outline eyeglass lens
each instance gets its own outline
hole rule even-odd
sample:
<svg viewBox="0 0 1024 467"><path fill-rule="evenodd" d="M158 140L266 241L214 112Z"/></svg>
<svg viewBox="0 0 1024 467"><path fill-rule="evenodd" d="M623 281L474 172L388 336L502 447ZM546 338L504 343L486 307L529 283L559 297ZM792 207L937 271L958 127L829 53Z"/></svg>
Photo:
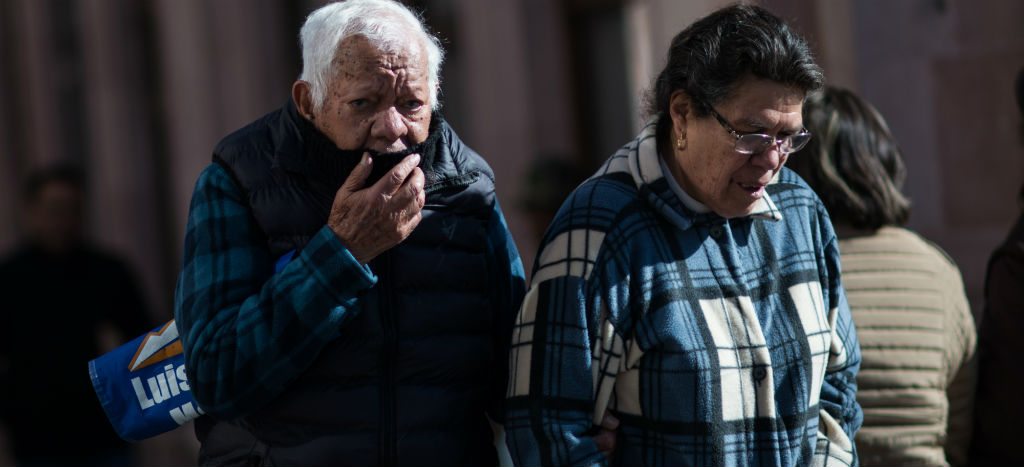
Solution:
<svg viewBox="0 0 1024 467"><path fill-rule="evenodd" d="M736 150L741 153L746 154L758 154L768 149L777 142L772 136L762 134L747 134L745 135L740 135L736 143ZM784 137L780 142L779 152L787 154L798 151L807 144L811 136L809 133L800 133Z"/></svg>

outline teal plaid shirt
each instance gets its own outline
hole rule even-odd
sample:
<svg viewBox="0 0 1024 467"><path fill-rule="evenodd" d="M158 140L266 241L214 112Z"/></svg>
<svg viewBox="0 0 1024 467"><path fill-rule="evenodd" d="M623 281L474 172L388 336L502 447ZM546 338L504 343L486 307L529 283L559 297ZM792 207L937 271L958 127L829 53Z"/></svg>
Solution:
<svg viewBox="0 0 1024 467"><path fill-rule="evenodd" d="M312 363L322 348L336 336L340 325L359 310L358 293L374 286L376 278L367 266L360 264L325 225L280 273L274 273L276 258L272 258L264 236L252 218L244 195L221 165L211 164L199 177L192 199L185 238L184 259L175 294L175 317L185 349L187 371L195 397L205 412L224 418L233 418L244 415L271 400Z"/></svg>
<svg viewBox="0 0 1024 467"><path fill-rule="evenodd" d="M359 263L326 225L277 273L264 236L250 214L245 195L222 166L212 164L200 175L194 191L186 232L183 263L175 294L175 315L185 352L187 373L196 399L205 412L226 420L250 414L283 392L317 357L321 349L339 334L339 327L361 310L360 294L376 285L377 279L369 267ZM525 273L499 206L495 204L487 232L488 250L505 273L506 284L494 284L492 291L500 303L519 304Z"/></svg>

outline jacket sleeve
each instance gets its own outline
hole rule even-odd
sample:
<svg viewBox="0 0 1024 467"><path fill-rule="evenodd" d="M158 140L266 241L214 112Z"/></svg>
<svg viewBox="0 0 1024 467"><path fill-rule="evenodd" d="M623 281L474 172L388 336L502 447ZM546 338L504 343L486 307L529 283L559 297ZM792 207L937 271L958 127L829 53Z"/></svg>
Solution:
<svg viewBox="0 0 1024 467"><path fill-rule="evenodd" d="M186 233L183 264L175 294L175 316L184 348L187 372L196 400L206 413L225 419L243 416L262 406L285 390L290 383L311 364L323 347L337 335L338 328L359 309L359 295L376 284L376 277L347 251L329 228L323 227L284 269L277 273L263 234L257 227L242 193L222 167L214 163L201 174L193 195Z"/></svg>
<svg viewBox="0 0 1024 467"><path fill-rule="evenodd" d="M531 284L515 322L510 357L511 374L508 389L506 428L509 449L516 466L558 466L605 465L607 461L593 440L595 412L604 413L619 366L610 356L621 356L623 342L610 326L602 327L595 323L599 318L593 309L600 305L587 305L587 275L593 265L600 242L586 230L575 230L556 235L548 241L538 256ZM609 345L615 348L613 352L602 353L605 347L600 336L603 331L609 331Z"/></svg>
<svg viewBox="0 0 1024 467"><path fill-rule="evenodd" d="M488 410L492 420L503 424L504 416L503 402L508 379L508 369L507 360L515 316L522 302L525 290L525 273L521 259L499 205L496 200L487 229L488 249L493 270L491 276L496 278L491 291L495 313L494 348L496 360L492 382L491 404Z"/></svg>
<svg viewBox="0 0 1024 467"><path fill-rule="evenodd" d="M834 236L825 249L825 258L828 274L827 295L828 314L831 331L830 345L824 379L819 398L819 424L815 454L812 465L819 466L857 466L858 462L855 446L853 440L863 421L863 412L856 398L856 378L861 362L860 350L852 315L841 284L838 246Z"/></svg>

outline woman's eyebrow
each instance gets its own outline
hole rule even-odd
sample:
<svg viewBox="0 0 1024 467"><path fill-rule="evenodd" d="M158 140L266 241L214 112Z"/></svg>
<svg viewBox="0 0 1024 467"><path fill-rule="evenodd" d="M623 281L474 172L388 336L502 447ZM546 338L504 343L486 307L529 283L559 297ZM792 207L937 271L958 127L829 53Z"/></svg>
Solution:
<svg viewBox="0 0 1024 467"><path fill-rule="evenodd" d="M805 127L802 125L798 127L785 128L783 129L778 133L788 135L793 135L801 132L805 130Z"/></svg>
<svg viewBox="0 0 1024 467"><path fill-rule="evenodd" d="M762 121L755 118L743 117L737 123L736 125L750 128L754 128L754 131L761 131L769 128L769 126Z"/></svg>
<svg viewBox="0 0 1024 467"><path fill-rule="evenodd" d="M736 122L737 126L748 128L753 128L752 132L762 132L774 127L755 117L742 117ZM783 128L777 133L786 135L798 133L805 128L802 124L795 127Z"/></svg>

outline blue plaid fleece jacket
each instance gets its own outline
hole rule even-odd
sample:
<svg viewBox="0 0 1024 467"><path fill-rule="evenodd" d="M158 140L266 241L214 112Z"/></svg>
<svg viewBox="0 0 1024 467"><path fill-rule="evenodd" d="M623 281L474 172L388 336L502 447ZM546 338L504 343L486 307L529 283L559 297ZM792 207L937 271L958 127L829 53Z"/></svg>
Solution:
<svg viewBox="0 0 1024 467"><path fill-rule="evenodd" d="M590 437L606 411L620 418L616 450L610 464L626 466L844 466L857 464L853 440L863 416L855 397L860 355L855 330L840 282L838 243L823 205L806 184L787 168L779 172L750 216L727 220L712 213L698 214L684 206L661 171L652 123L568 198L546 233L513 335L506 419L507 443L518 466L607 464Z"/></svg>

